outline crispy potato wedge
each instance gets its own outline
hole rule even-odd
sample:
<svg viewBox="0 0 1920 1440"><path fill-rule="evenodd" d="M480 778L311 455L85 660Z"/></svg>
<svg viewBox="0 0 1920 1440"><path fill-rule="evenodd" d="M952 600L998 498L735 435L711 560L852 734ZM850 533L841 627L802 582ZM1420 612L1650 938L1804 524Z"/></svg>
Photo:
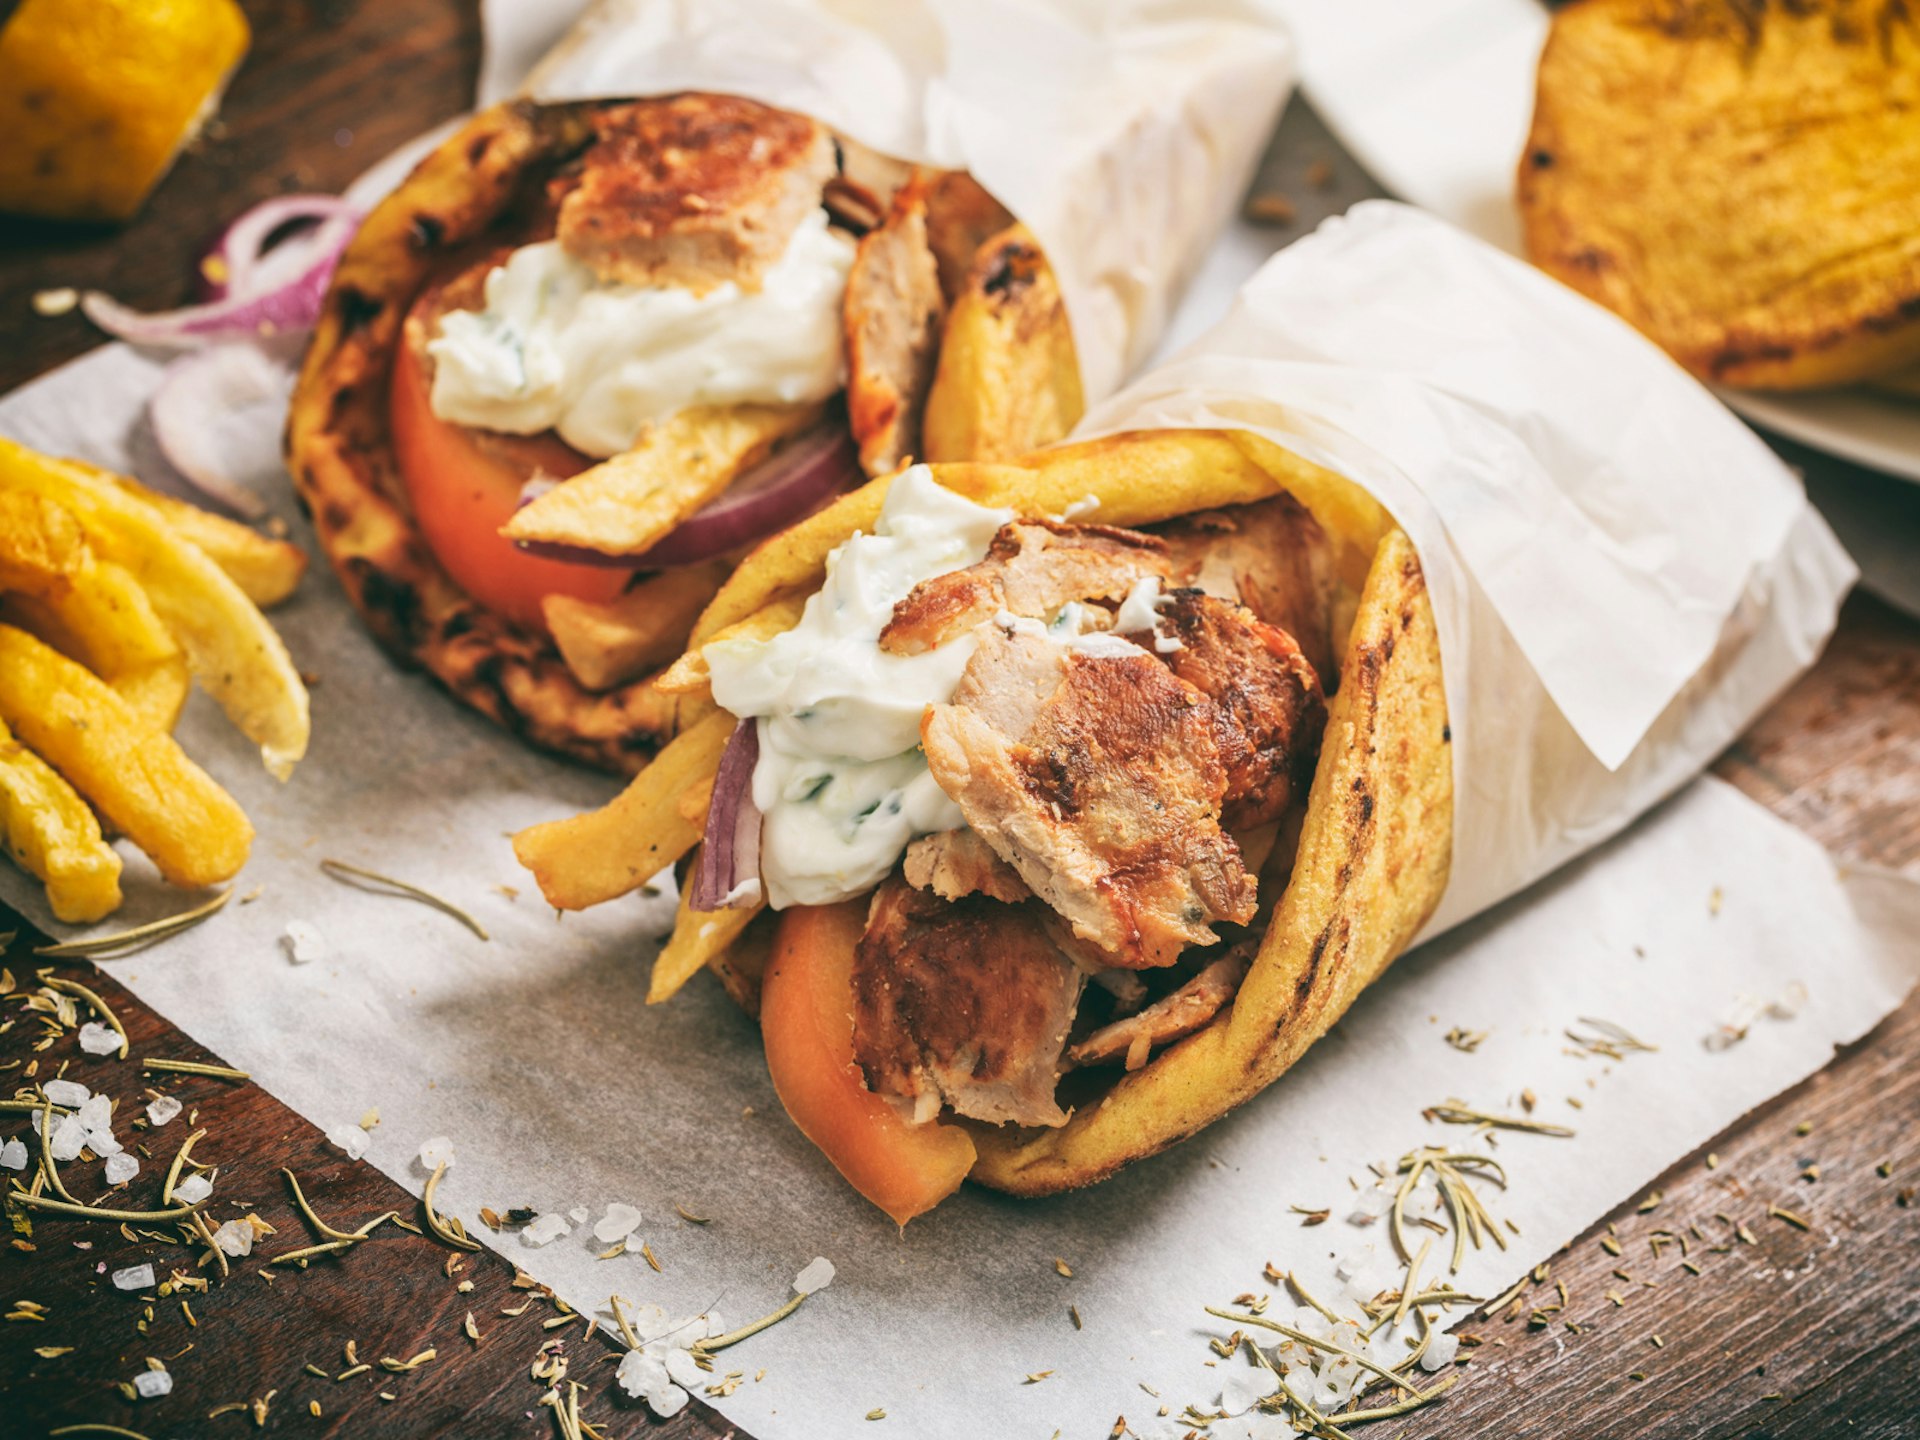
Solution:
<svg viewBox="0 0 1920 1440"><path fill-rule="evenodd" d="M1920 18L1883 0L1807 0L1791 5L1758 5L1739 0L1585 0L1556 9L1540 63L1532 131L1518 173L1527 256L1556 277L1619 313L1701 378L1742 388L1789 389L1842 385L1920 361Z"/></svg>
<svg viewBox="0 0 1920 1440"><path fill-rule="evenodd" d="M707 964L728 995L750 1019L758 1020L762 978L770 958L778 924L778 913L764 908L735 940L712 955Z"/></svg>
<svg viewBox="0 0 1920 1440"><path fill-rule="evenodd" d="M1057 281L1040 248L1023 225L1013 225L982 246L974 261L965 286L952 302L923 419L924 458L933 462L1007 460L1060 440L1082 416L1084 405L1077 355Z"/></svg>
<svg viewBox="0 0 1920 1440"><path fill-rule="evenodd" d="M543 614L554 640L573 674L585 688L597 691L623 684L680 655L695 621L727 573L723 566L710 564L660 572L635 583L616 600L603 604L563 595L548 595L542 602Z"/></svg>
<svg viewBox="0 0 1920 1440"><path fill-rule="evenodd" d="M175 532L205 553L259 608L268 609L291 597L307 570L308 556L296 543L263 535L249 526L204 509L182 499L149 489L130 477L93 470L156 509ZM82 469L95 469L75 462Z"/></svg>
<svg viewBox="0 0 1920 1440"><path fill-rule="evenodd" d="M97 554L126 568L150 598L154 611L181 644L194 676L219 703L238 729L260 747L263 763L278 778L284 779L305 752L310 733L309 698L282 640L252 601L205 553L176 533L154 507L91 470L40 455L0 438L0 491L36 495L56 502L77 516Z"/></svg>
<svg viewBox="0 0 1920 1440"><path fill-rule="evenodd" d="M777 443L816 422L823 407L808 405L691 406L644 432L634 448L566 480L515 512L501 533L513 540L564 544L610 555L642 554L700 508L721 494L741 473L769 455Z"/></svg>
<svg viewBox="0 0 1920 1440"><path fill-rule="evenodd" d="M883 222L860 240L843 301L847 347L847 414L865 472L871 476L892 472L920 449L923 410L941 345L941 323L945 309L935 257L928 240L925 179L919 177L898 192Z"/></svg>
<svg viewBox="0 0 1920 1440"><path fill-rule="evenodd" d="M700 853L696 850L680 893L674 927L657 956L651 974L647 1004L658 1004L672 998L695 974L715 961L740 937L754 918L766 908L764 903L748 908L699 911L692 909L690 900Z"/></svg>
<svg viewBox="0 0 1920 1440"><path fill-rule="evenodd" d="M950 304L964 291L976 257L985 244L1013 224L1015 218L968 173L961 171L935 172L926 188L925 200L927 241L934 255L943 296Z"/></svg>
<svg viewBox="0 0 1920 1440"><path fill-rule="evenodd" d="M601 809L530 827L512 838L516 857L534 874L548 902L562 910L584 909L630 892L687 853L700 840L704 822L704 805L697 819L683 814L679 802L686 791L712 782L721 753L737 722L731 715L715 709L667 744L613 801Z"/></svg>
<svg viewBox="0 0 1920 1440"><path fill-rule="evenodd" d="M16 740L4 724L0 722L0 834L14 863L43 882L54 917L66 923L85 924L104 918L121 904L121 860L105 841L93 809L44 761Z"/></svg>
<svg viewBox="0 0 1920 1440"><path fill-rule="evenodd" d="M196 888L230 879L246 861L254 831L240 807L164 733L142 722L109 686L82 666L22 630L0 624L0 718L26 746L46 760L120 832L147 853L169 883Z"/></svg>

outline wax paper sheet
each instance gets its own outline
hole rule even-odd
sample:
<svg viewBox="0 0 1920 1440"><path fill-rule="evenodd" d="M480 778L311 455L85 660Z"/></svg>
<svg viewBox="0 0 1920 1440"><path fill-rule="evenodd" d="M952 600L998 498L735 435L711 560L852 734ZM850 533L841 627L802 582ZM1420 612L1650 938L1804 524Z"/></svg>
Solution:
<svg viewBox="0 0 1920 1440"><path fill-rule="evenodd" d="M712 1305L732 1324L771 1310L812 1255L832 1257L840 1276L793 1317L732 1353L750 1380L716 1405L763 1440L876 1433L863 1416L884 1408L888 1433L1105 1435L1119 1414L1139 1436L1175 1435L1182 1405L1211 1406L1223 1384L1203 1306L1271 1289L1262 1265L1295 1270L1316 1292L1337 1293L1336 1263L1385 1238L1344 1218L1351 1186L1415 1145L1466 1138L1420 1117L1445 1097L1509 1111L1532 1089L1540 1118L1575 1129L1572 1139L1509 1135L1498 1148L1512 1184L1489 1202L1519 1229L1506 1251L1471 1252L1458 1284L1489 1295L1744 1111L1814 1070L1898 1003L1919 973L1920 900L1909 881L1836 870L1814 843L1714 781L1693 785L1614 840L1402 960L1281 1084L1198 1138L1089 1192L1031 1204L968 1190L902 1234L846 1188L778 1110L751 1026L705 981L662 1008L643 1005L651 940L670 917L664 894L557 918L513 862L504 832L605 799L613 782L531 755L378 652L321 566L276 619L314 686L315 746L290 783L278 786L203 697L189 707L180 738L246 806L262 834L239 889L261 894L189 935L114 965L137 994L325 1129L381 1111L367 1157L417 1193L419 1142L447 1134L459 1154L440 1196L477 1233L585 1310L613 1291L684 1314ZM160 362L115 345L0 400L0 432L50 450L157 474L141 411ZM478 1225L479 1206L599 1211L612 1200L638 1205L660 1273L634 1254L603 1262L585 1226L539 1249ZM318 871L327 856L365 864L424 884L475 913L492 935L485 943L436 912L345 888ZM1617 1062L1568 1054L1562 1031L1583 1016L1606 1017L1660 1048ZM1800 596L1750 613L1757 635L1783 613L1814 634L1838 569L1817 541ZM129 903L116 926L176 910L182 902L129 853ZM315 924L331 954L297 965L283 942L290 919ZM0 894L41 923L49 920L34 888L0 868ZM1714 1052L1703 1041L1733 1014L1753 1019L1744 1041ZM1799 985L1807 996L1794 1019L1752 1016ZM1453 1025L1488 1034L1471 1055L1443 1041ZM1328 1224L1303 1229L1293 1204L1332 1209ZM274 506L309 543L282 481ZM1611 776L1574 733L1566 753ZM1778 507L1782 538L1800 529L1790 497ZM1788 646L1769 662L1783 678L1801 658ZM1811 1258L1835 1239L1818 1229L1804 1241ZM1497 1383L1486 1355L1467 1383Z"/></svg>

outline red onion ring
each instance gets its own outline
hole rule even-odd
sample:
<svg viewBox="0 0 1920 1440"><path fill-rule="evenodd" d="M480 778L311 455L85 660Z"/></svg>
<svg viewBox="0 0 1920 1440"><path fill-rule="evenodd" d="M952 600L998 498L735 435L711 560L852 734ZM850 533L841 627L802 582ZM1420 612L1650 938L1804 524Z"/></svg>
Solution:
<svg viewBox="0 0 1920 1440"><path fill-rule="evenodd" d="M740 720L723 751L717 768L700 856L688 901L693 910L710 912L728 908L747 908L758 903L763 896L757 885L746 893L736 893L748 881L758 882L762 815L752 797L752 780L759 753L757 721Z"/></svg>
<svg viewBox="0 0 1920 1440"><path fill-rule="evenodd" d="M284 227L305 220L358 219L358 210L341 197L322 194L295 194L272 198L250 208L228 224L204 252L196 268L202 302L218 301L232 294L247 295L261 293L297 273L297 262L319 233L312 229L286 238L269 248L269 238Z"/></svg>
<svg viewBox="0 0 1920 1440"><path fill-rule="evenodd" d="M176 471L201 493L249 521L264 516L267 503L233 470L237 461L245 468L245 445L237 445L227 422L250 407L284 411L293 378L287 366L251 343L231 342L183 354L168 365L149 404L149 416L159 448ZM277 445L252 458L259 472L278 471Z"/></svg>
<svg viewBox="0 0 1920 1440"><path fill-rule="evenodd" d="M689 565L707 560L787 527L830 501L863 476L854 444L843 418L835 416L743 474L725 492L682 523L645 552L635 555L615 555L565 543L534 541L518 542L520 549L545 558L593 566L647 570Z"/></svg>

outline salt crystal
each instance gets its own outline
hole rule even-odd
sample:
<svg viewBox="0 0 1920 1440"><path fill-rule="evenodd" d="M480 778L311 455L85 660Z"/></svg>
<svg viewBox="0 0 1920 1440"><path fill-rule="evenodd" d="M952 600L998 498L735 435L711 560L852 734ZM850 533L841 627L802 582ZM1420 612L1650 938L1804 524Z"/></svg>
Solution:
<svg viewBox="0 0 1920 1440"><path fill-rule="evenodd" d="M157 1370L149 1369L135 1374L132 1384L140 1397L150 1399L157 1398L169 1394L174 1386L170 1373L163 1369Z"/></svg>
<svg viewBox="0 0 1920 1440"><path fill-rule="evenodd" d="M98 1022L86 1022L79 1031L79 1043L82 1050L89 1054L104 1055L116 1053L122 1044L119 1034L106 1025Z"/></svg>
<svg viewBox="0 0 1920 1440"><path fill-rule="evenodd" d="M1393 1202L1393 1193L1384 1188L1377 1186L1361 1192L1355 1197L1353 1211L1347 1216L1349 1223L1360 1226L1371 1224L1389 1212Z"/></svg>
<svg viewBox="0 0 1920 1440"><path fill-rule="evenodd" d="M110 1100L104 1094L96 1094L91 1096L78 1107L75 1117L89 1130L110 1129L112 1118L112 1106Z"/></svg>
<svg viewBox="0 0 1920 1440"><path fill-rule="evenodd" d="M672 1327L665 1311L657 1304L646 1303L636 1306L630 1318L630 1327L643 1341L650 1341L668 1332Z"/></svg>
<svg viewBox="0 0 1920 1440"><path fill-rule="evenodd" d="M1420 1362L1422 1369L1429 1372L1436 1371L1452 1363L1459 1349L1459 1337L1450 1333L1434 1333Z"/></svg>
<svg viewBox="0 0 1920 1440"><path fill-rule="evenodd" d="M615 1373L616 1381L630 1397L640 1398L671 1383L663 1361L657 1356L648 1354L641 1350L631 1350L622 1358Z"/></svg>
<svg viewBox="0 0 1920 1440"><path fill-rule="evenodd" d="M665 1359L665 1367L672 1380L683 1387L696 1387L703 1383L705 1376L689 1350L675 1347L668 1350Z"/></svg>
<svg viewBox="0 0 1920 1440"><path fill-rule="evenodd" d="M356 1125L340 1125L326 1131L326 1139L346 1153L349 1159L358 1160L366 1153L370 1140L367 1132Z"/></svg>
<svg viewBox="0 0 1920 1440"><path fill-rule="evenodd" d="M56 1161L63 1162L76 1158L86 1142L87 1128L75 1115L66 1115L58 1120L49 1139L52 1158Z"/></svg>
<svg viewBox="0 0 1920 1440"><path fill-rule="evenodd" d="M1279 1377L1263 1367L1231 1370L1224 1382L1219 1407L1229 1416L1239 1415L1250 1409L1260 1400L1273 1393L1279 1386Z"/></svg>
<svg viewBox="0 0 1920 1440"><path fill-rule="evenodd" d="M138 1159L132 1155L123 1151L106 1157L104 1170L105 1178L109 1185L121 1185L131 1180L138 1174L140 1167Z"/></svg>
<svg viewBox="0 0 1920 1440"><path fill-rule="evenodd" d="M173 1198L182 1203L190 1205L199 1203L212 1193L212 1182L203 1174L194 1174L179 1181L173 1188Z"/></svg>
<svg viewBox="0 0 1920 1440"><path fill-rule="evenodd" d="M450 1169L454 1162L455 1154L453 1143L449 1137L437 1136L427 1140L422 1144L419 1154L420 1164L430 1173L437 1169L443 1163Z"/></svg>
<svg viewBox="0 0 1920 1440"><path fill-rule="evenodd" d="M295 919L288 922L283 937L283 943L292 961L304 964L328 958L331 953L329 946L316 927L309 922L301 919Z"/></svg>
<svg viewBox="0 0 1920 1440"><path fill-rule="evenodd" d="M825 1288L833 1281L836 1272L834 1265L824 1257L816 1257L795 1276L792 1288L799 1294L808 1295Z"/></svg>
<svg viewBox="0 0 1920 1440"><path fill-rule="evenodd" d="M25 1144L19 1138L12 1138L5 1142L4 1146L0 1146L0 1167L16 1170L22 1170L27 1166L28 1154Z"/></svg>
<svg viewBox="0 0 1920 1440"><path fill-rule="evenodd" d="M241 1257L250 1254L256 1235L251 1225L246 1220L234 1219L225 1222L213 1232L214 1244L225 1254L231 1257Z"/></svg>
<svg viewBox="0 0 1920 1440"><path fill-rule="evenodd" d="M124 1152L124 1147L113 1135L110 1129L89 1130L86 1145L92 1150L96 1157L104 1158L117 1156Z"/></svg>
<svg viewBox="0 0 1920 1440"><path fill-rule="evenodd" d="M622 1240L633 1233L641 1221L641 1212L633 1206L618 1202L612 1202L607 1205L605 1216L595 1224L593 1231L595 1238L605 1245Z"/></svg>
<svg viewBox="0 0 1920 1440"><path fill-rule="evenodd" d="M671 1384L646 1393L647 1403L657 1416L664 1418L669 1417L677 1413L687 1404L688 1392L677 1385Z"/></svg>
<svg viewBox="0 0 1920 1440"><path fill-rule="evenodd" d="M565 1217L556 1213L546 1213L537 1216L522 1232L523 1244L536 1247L542 1246L571 1232Z"/></svg>
<svg viewBox="0 0 1920 1440"><path fill-rule="evenodd" d="M63 1079L54 1079L46 1082L42 1087L46 1097L56 1105L71 1108L77 1108L89 1098L91 1092L85 1085Z"/></svg>
<svg viewBox="0 0 1920 1440"><path fill-rule="evenodd" d="M567 1214L574 1224L583 1224L590 1218L590 1212L586 1206L575 1206Z"/></svg>
<svg viewBox="0 0 1920 1440"><path fill-rule="evenodd" d="M113 1285L120 1290L134 1291L152 1288L155 1283L155 1272L151 1262L114 1271L111 1277Z"/></svg>
<svg viewBox="0 0 1920 1440"><path fill-rule="evenodd" d="M150 1102L145 1111L150 1124L155 1127L163 1126L179 1115L183 1108L182 1102L171 1096L163 1095Z"/></svg>
<svg viewBox="0 0 1920 1440"><path fill-rule="evenodd" d="M1331 1323L1321 1311L1309 1306L1301 1306L1296 1309L1291 1327L1315 1339L1325 1339L1331 1327Z"/></svg>

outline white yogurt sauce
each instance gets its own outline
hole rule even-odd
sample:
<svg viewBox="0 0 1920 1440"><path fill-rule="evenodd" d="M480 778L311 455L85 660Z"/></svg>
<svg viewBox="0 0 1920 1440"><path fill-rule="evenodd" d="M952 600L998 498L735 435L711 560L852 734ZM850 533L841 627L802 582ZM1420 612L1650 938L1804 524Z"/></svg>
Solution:
<svg viewBox="0 0 1920 1440"><path fill-rule="evenodd" d="M485 281L485 309L448 311L427 348L435 363L430 407L441 420L528 435L552 428L571 446L602 458L631 448L643 428L691 405L808 402L826 400L845 384L842 300L855 248L848 238L830 231L824 210L805 218L759 290L747 291L730 281L702 294L671 286L636 286L605 281L551 240L517 248Z"/></svg>

